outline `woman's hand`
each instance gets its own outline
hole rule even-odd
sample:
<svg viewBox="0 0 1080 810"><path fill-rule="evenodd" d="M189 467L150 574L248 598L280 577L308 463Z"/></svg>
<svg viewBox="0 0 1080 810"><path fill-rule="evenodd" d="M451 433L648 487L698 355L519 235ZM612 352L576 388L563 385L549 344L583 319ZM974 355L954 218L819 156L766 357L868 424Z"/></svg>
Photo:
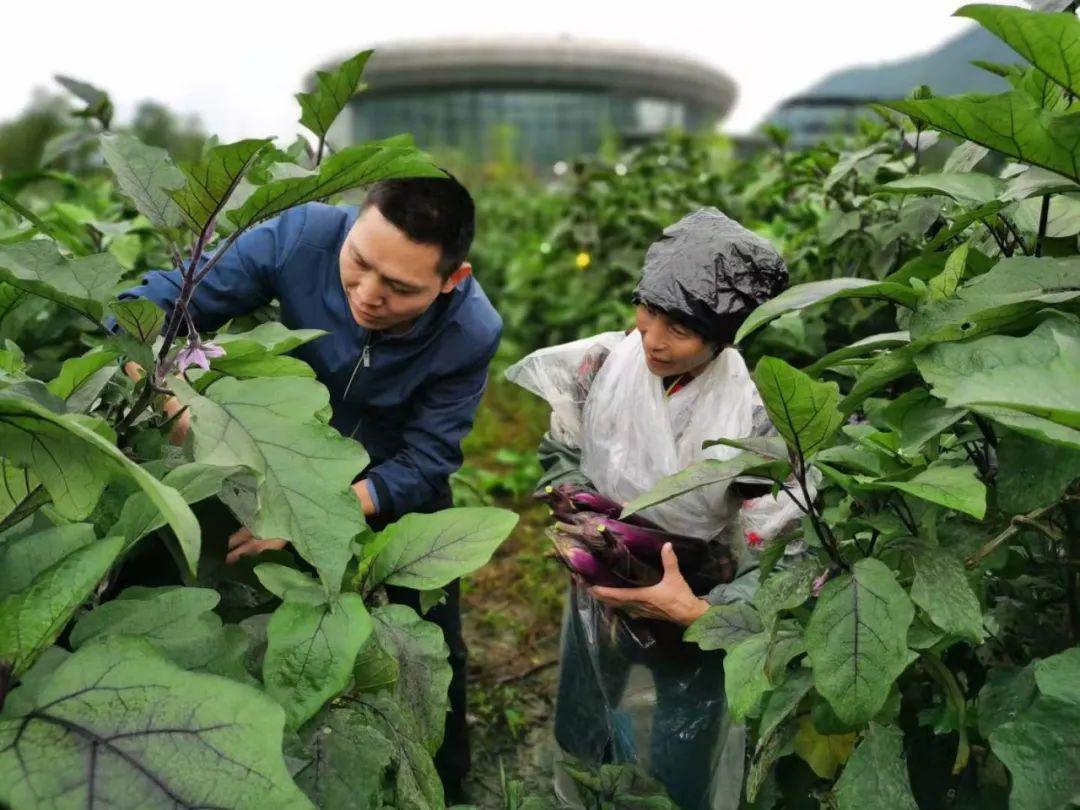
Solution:
<svg viewBox="0 0 1080 810"><path fill-rule="evenodd" d="M709 604L694 594L679 569L677 558L671 543L665 543L661 553L664 572L662 580L654 586L628 589L596 586L589 589L589 593L604 604L624 610L632 616L665 620L683 626L689 626L708 610Z"/></svg>

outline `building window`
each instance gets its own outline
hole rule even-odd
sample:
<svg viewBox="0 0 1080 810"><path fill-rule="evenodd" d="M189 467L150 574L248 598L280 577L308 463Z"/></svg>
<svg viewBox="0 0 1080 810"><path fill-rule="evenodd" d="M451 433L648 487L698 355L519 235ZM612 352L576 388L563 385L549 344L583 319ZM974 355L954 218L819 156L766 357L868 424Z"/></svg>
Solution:
<svg viewBox="0 0 1080 810"><path fill-rule="evenodd" d="M669 128L687 126L687 112L683 103L654 98L624 98L604 91L588 89L464 88L458 89L401 92L387 96L363 95L351 104L355 139L360 142L386 137L402 132L411 132L421 148L431 150L449 149L462 152L472 159L491 159L495 143L505 143L507 127L512 128L519 159L537 166L550 166L561 159L596 151L606 134L658 134Z"/></svg>

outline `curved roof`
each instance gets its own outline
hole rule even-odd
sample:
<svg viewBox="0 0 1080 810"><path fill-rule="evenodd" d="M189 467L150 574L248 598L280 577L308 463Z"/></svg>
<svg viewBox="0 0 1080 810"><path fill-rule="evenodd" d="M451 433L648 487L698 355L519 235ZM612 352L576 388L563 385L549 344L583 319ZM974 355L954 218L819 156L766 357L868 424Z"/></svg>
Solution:
<svg viewBox="0 0 1080 810"><path fill-rule="evenodd" d="M375 52L364 71L364 79L374 94L404 90L468 86L561 87L590 88L683 101L711 109L721 116L733 106L736 96L736 83L721 71L690 58L660 53L636 46L575 38L506 37L497 39L449 39L388 43L375 46Z"/></svg>

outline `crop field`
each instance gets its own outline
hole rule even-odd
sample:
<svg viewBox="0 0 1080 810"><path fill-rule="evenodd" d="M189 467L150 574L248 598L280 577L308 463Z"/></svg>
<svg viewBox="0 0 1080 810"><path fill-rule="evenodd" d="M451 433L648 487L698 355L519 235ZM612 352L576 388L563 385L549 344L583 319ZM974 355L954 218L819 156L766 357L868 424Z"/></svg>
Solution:
<svg viewBox="0 0 1080 810"><path fill-rule="evenodd" d="M926 86L870 109L855 130L800 148L777 129L750 155L721 135L684 133L575 160L560 184L545 184L507 166L459 172L476 198L477 232L469 259L505 330L453 486L453 508L368 526L351 489L371 460L363 445L331 426L332 395L298 354L324 332L286 327L273 304L197 331L192 296L235 246L294 209L314 203L354 204L378 180L441 176L439 158L417 148L409 135L349 146L328 143L329 128L359 84L368 52L345 62L296 99L308 140L208 140L181 157L116 126L106 90L65 78L75 111L35 163L0 176L0 808L440 808L448 803L435 759L443 740L452 670L441 628L424 618L461 588L473 763L463 807L553 810L554 716L568 583L566 543L590 550L589 565L611 562L579 535L567 538L536 491L544 473L536 449L548 427L549 406L504 378L507 368L534 350L634 325L633 295L649 245L682 216L711 205L770 242L787 263L789 286L747 316L735 338L775 433L751 438L716 436L732 453L690 466L613 509L607 542L635 559L635 516L701 488L749 477L774 495L788 493L801 514L773 537L748 536L738 576L753 576L745 597L713 605L686 629L682 643L725 654L714 692L747 739L732 808L1048 810L1080 806L1080 19L1073 14L974 4L959 11L1013 48L1017 65L983 65L1001 79L998 94L938 97ZM567 767L585 808L679 808L660 783L627 761ZM166 311L146 298L119 296L152 269L176 270L177 303ZM288 545L225 564L230 537L241 527ZM390 591L418 591L418 609L389 600Z"/></svg>

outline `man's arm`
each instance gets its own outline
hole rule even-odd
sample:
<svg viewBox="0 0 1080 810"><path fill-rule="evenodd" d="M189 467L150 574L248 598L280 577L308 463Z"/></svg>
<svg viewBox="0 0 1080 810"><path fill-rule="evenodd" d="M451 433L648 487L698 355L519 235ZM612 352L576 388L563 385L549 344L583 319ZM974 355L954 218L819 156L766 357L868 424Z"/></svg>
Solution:
<svg viewBox="0 0 1080 810"><path fill-rule="evenodd" d="M247 314L270 301L279 294L277 280L281 271L296 247L307 215L302 205L259 225L240 236L197 287L189 307L196 328L200 330L217 329L232 318ZM144 277L142 285L121 293L121 298L142 297L152 301L167 312L171 311L180 293L181 275L178 270L149 272ZM204 268L212 254L202 256L196 267Z"/></svg>
<svg viewBox="0 0 1080 810"><path fill-rule="evenodd" d="M403 447L394 456L369 470L366 479L374 489L379 512L401 516L431 501L437 494L442 483L462 465L461 442L471 429L476 411L486 386L488 367L498 345L497 340L472 364L436 380L421 388L411 416L402 433Z"/></svg>

